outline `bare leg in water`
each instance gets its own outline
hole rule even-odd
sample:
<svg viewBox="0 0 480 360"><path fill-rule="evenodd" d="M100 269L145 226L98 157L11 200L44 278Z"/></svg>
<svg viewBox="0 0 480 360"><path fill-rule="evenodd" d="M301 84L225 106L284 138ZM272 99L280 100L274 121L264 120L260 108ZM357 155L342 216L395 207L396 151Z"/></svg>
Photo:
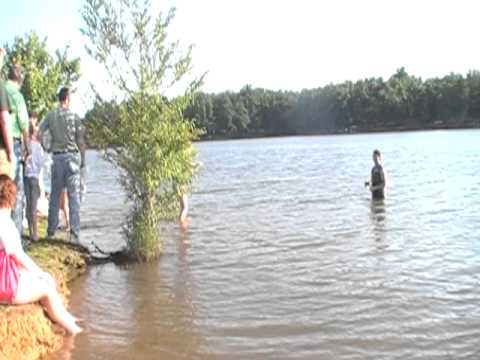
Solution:
<svg viewBox="0 0 480 360"><path fill-rule="evenodd" d="M182 194L180 201L181 209L179 218L181 230L186 231L188 227L187 214L188 216L188 197L186 194Z"/></svg>

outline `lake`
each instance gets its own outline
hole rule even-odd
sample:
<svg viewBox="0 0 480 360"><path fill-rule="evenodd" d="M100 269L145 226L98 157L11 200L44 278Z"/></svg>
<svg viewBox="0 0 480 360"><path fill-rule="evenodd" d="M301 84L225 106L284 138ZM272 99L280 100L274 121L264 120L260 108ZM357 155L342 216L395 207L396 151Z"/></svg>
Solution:
<svg viewBox="0 0 480 360"><path fill-rule="evenodd" d="M50 359L333 359L473 359L480 355L480 178L480 130L463 130L329 136L295 137L196 143L201 169L190 203L190 226L187 233L180 232L178 224L164 224L162 233L165 240L165 253L158 262L123 266L107 265L92 267L85 276L73 282L71 304L73 312L86 320L86 333L65 344L65 348ZM88 194L82 210L82 243L93 241L109 251L123 246L121 228L127 209L114 169L92 152L88 154L89 163ZM364 182L368 180L372 164L371 153L376 148L382 150L388 185L384 203L372 203Z"/></svg>

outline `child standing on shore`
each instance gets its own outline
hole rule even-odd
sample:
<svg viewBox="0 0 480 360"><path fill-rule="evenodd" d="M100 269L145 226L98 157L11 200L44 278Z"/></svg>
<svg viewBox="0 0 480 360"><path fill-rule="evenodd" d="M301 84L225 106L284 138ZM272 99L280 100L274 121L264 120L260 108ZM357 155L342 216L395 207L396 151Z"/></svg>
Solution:
<svg viewBox="0 0 480 360"><path fill-rule="evenodd" d="M38 241L37 205L40 194L39 176L44 162L44 153L37 136L37 129L34 124L30 124L29 135L31 153L31 157L27 160L24 173L24 182L26 201L26 215L28 223L30 238L31 241Z"/></svg>

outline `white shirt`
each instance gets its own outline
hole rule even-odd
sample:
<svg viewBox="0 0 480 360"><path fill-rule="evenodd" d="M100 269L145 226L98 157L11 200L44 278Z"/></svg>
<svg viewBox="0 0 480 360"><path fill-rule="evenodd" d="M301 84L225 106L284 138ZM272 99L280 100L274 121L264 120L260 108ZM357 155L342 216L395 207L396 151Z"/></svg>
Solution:
<svg viewBox="0 0 480 360"><path fill-rule="evenodd" d="M33 177L38 178L44 162L44 152L40 144L36 142L31 142L30 144L31 152L31 156L27 163L25 167L25 177Z"/></svg>
<svg viewBox="0 0 480 360"><path fill-rule="evenodd" d="M20 236L16 227L11 217L11 211L7 211L6 209L0 209L0 251L5 250L6 254L9 255L18 251L22 249L21 241Z"/></svg>

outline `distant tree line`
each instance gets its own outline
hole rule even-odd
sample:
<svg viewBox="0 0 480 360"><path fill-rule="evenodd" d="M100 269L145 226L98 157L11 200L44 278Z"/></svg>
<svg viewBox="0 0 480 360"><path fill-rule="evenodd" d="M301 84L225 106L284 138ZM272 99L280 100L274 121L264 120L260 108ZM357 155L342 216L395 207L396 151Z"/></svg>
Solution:
<svg viewBox="0 0 480 360"><path fill-rule="evenodd" d="M224 92L216 94L198 93L185 112L186 117L192 120L197 127L204 130L204 138L233 138L344 132L359 132L414 129L480 127L480 71L470 71L466 76L452 73L442 78L434 78L426 80L408 74L403 67L387 80L376 78L332 84L314 89L307 89L300 92L288 91L275 91L247 86L243 87L239 92ZM93 109L87 114L87 118L105 109Z"/></svg>

